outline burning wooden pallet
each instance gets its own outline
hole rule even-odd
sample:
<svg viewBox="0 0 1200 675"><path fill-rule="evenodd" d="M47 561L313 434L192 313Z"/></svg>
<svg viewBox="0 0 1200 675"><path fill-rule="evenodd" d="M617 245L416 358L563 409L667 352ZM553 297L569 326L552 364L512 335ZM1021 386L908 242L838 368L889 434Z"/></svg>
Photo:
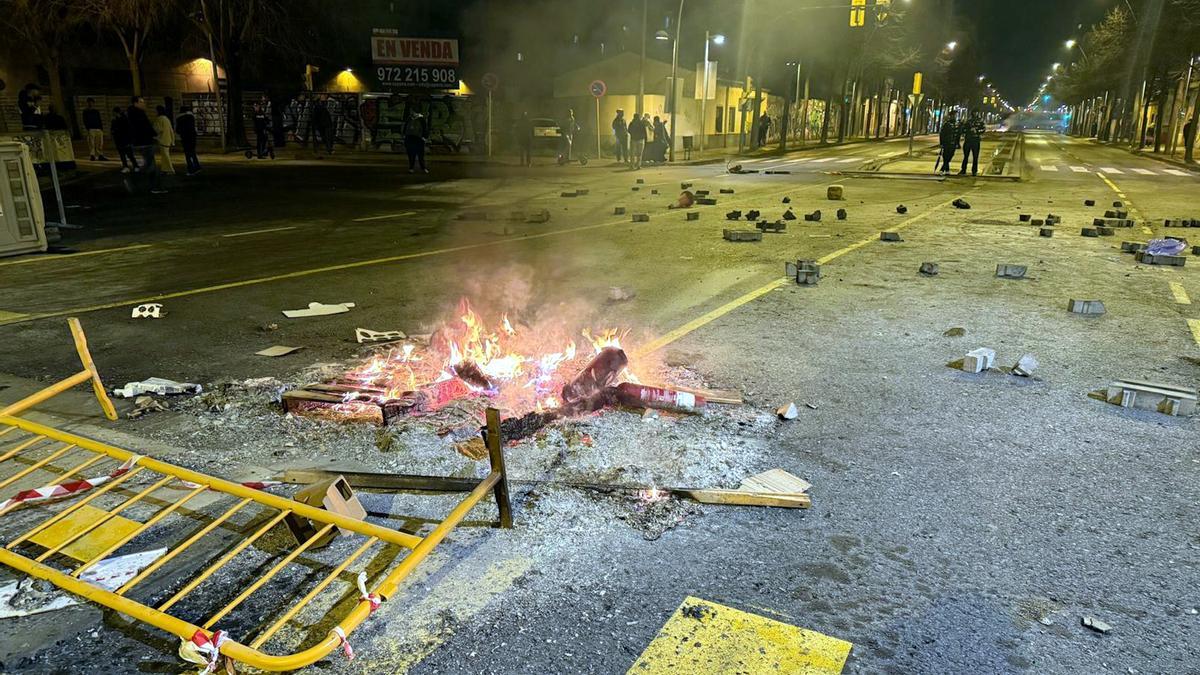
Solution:
<svg viewBox="0 0 1200 675"><path fill-rule="evenodd" d="M377 423L386 425L402 415L432 412L444 406L452 400L475 395L470 387L459 379L448 379L428 385L414 391L404 392L397 396L383 388L337 379L326 382L309 384L285 392L282 396L282 404L285 412L300 414L329 412L355 415L365 413L372 416L374 411L378 412Z"/></svg>

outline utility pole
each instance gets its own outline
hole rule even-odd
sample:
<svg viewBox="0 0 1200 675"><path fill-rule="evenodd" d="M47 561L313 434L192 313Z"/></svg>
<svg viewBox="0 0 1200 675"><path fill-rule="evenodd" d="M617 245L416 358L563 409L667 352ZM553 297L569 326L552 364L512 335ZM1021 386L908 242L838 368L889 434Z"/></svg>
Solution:
<svg viewBox="0 0 1200 675"><path fill-rule="evenodd" d="M648 21L648 0L643 0L643 14L641 43L641 54L639 72L639 83L638 96L636 104L636 114L640 116L644 113L645 81L646 48Z"/></svg>
<svg viewBox="0 0 1200 675"><path fill-rule="evenodd" d="M681 33L682 16L685 0L680 0L677 22L675 26L675 38L673 42L671 89L669 98L670 104L670 120L668 136L669 152L668 162L675 162L676 126L677 100L679 89L677 82L678 50Z"/></svg>

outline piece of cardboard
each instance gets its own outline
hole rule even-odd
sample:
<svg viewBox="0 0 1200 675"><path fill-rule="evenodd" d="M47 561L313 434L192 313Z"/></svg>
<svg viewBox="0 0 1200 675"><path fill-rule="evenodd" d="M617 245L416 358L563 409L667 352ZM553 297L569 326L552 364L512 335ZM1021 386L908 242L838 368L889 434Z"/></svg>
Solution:
<svg viewBox="0 0 1200 675"><path fill-rule="evenodd" d="M364 521L367 513L344 477L340 475L334 478L314 484L297 492L293 497L294 500L344 516ZM285 518L286 524L299 544L312 537L320 528L309 519L292 513ZM337 534L331 531L316 541L311 548L325 547ZM342 534L350 534L349 531L337 528Z"/></svg>
<svg viewBox="0 0 1200 675"><path fill-rule="evenodd" d="M348 312L351 308L355 307L355 303L350 302L334 304L324 304L317 302L311 302L306 309L292 310L284 310L282 313L288 318L301 318L330 315Z"/></svg>
<svg viewBox="0 0 1200 675"><path fill-rule="evenodd" d="M302 347L294 347L277 345L259 351L255 353L257 355L271 357L279 357L287 355L302 349Z"/></svg>

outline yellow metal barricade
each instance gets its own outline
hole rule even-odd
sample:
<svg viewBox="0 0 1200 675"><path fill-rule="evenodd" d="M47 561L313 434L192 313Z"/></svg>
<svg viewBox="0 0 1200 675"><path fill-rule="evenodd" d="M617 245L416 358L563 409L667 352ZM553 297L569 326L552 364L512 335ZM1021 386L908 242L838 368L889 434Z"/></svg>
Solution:
<svg viewBox="0 0 1200 675"><path fill-rule="evenodd" d="M0 510L0 563L181 638L181 656L193 659L215 646L224 657L264 670L283 671L307 666L335 651L381 602L394 594L403 580L490 491L495 493L503 527L512 526L496 411L489 411L487 437L493 470L439 523L423 537L327 511L244 484L235 483L150 458L122 448L15 416L74 386L90 381L108 419L117 417L90 356L78 320L69 320L84 370L0 410L0 497L9 497ZM218 635L217 625L269 582L309 551L334 528L362 542L301 596L249 636ZM219 588L221 596L234 596L217 611L196 623L171 613L184 600L289 516L311 520L316 532L281 553L267 571L240 589ZM160 524L191 500L206 492L234 503L193 532L170 544L164 554L113 591L87 581L84 573L138 537L161 548L171 529ZM249 532L195 572L187 572L188 582L170 596L150 602L129 597L148 580L169 573L170 564L187 551L194 565L197 545L216 530L242 532L230 519L251 509L257 513L243 528ZM359 599L343 617L325 617L335 625L293 653L269 654L259 649L307 607L323 604L335 607L349 594ZM349 570L373 549L407 548L407 554L382 576L372 592L353 581L364 576ZM125 517L154 506L156 510L141 521ZM84 471L98 471L100 479L84 479ZM7 532L13 522L20 523L21 533ZM116 502L105 509L95 507L104 500ZM188 513L194 520L200 509ZM330 589L340 578L345 583Z"/></svg>

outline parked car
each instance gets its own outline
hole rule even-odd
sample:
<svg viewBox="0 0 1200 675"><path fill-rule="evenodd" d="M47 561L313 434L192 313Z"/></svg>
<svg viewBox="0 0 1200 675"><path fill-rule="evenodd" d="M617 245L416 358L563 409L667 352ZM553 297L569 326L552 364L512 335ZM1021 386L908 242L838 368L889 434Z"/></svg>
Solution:
<svg viewBox="0 0 1200 675"><path fill-rule="evenodd" d="M531 120L533 129L533 151L540 154L546 153L551 154L558 154L562 137L562 131L557 121L549 118L535 118Z"/></svg>

